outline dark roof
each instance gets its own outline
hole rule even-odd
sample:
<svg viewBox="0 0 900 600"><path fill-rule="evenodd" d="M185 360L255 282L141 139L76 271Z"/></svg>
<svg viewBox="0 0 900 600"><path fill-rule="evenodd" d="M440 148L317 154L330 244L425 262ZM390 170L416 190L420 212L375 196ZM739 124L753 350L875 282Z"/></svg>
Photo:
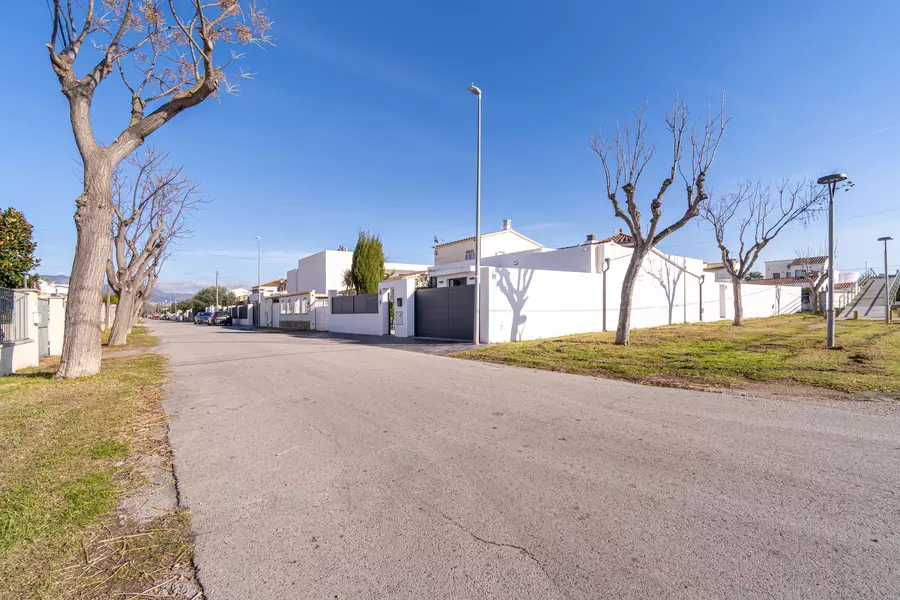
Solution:
<svg viewBox="0 0 900 600"><path fill-rule="evenodd" d="M766 261L766 263L792 261L786 266L789 267L799 265L806 265L825 264L828 260L828 256L816 256L818 257L801 258L785 259L773 261Z"/></svg>
<svg viewBox="0 0 900 600"><path fill-rule="evenodd" d="M621 227L618 233L605 239L599 241L600 244L605 243L630 244L633 243L633 237L627 234L624 234Z"/></svg>

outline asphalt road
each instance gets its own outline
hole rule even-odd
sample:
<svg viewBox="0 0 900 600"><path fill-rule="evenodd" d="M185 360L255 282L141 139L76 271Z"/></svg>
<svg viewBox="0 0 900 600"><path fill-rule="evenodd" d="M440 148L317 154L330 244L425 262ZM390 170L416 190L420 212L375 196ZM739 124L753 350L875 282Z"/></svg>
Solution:
<svg viewBox="0 0 900 600"><path fill-rule="evenodd" d="M200 579L209 600L268 598L298 599L809 598L900 598L900 412L895 404L783 401L645 387L578 376L503 367L338 340L158 322L171 370L166 408L172 418L170 434L181 501L192 511Z"/></svg>

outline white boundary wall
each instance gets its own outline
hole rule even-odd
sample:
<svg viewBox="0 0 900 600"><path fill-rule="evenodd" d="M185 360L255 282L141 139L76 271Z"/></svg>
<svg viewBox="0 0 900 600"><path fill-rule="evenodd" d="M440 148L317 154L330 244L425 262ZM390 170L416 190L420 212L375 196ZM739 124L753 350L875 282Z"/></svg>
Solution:
<svg viewBox="0 0 900 600"><path fill-rule="evenodd" d="M579 333L603 331L603 274L494 267L482 267L482 343L492 343L535 339ZM700 284L698 279L685 274L675 275L678 270L659 257L651 254L647 258L635 285L631 323L633 328L653 327L673 323L700 322ZM788 287L744 284L742 288L745 318L764 317L799 311L801 289ZM703 284L703 321L712 321L733 318L733 285L716 281L708 275ZM606 331L615 331L618 321L622 280L627 262L625 258L610 263L606 284ZM677 258L679 265L683 259L702 273L702 260Z"/></svg>
<svg viewBox="0 0 900 600"><path fill-rule="evenodd" d="M332 298L337 295L337 290L329 290L329 302L327 318L327 331L332 332L361 334L368 335L383 335L388 333L388 305L385 301L386 290L379 291L379 313L349 314L331 314Z"/></svg>

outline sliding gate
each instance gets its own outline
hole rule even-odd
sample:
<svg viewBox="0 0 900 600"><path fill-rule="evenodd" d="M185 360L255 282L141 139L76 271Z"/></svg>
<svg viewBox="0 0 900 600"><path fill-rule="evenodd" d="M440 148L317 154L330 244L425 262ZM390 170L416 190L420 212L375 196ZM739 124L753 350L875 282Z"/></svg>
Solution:
<svg viewBox="0 0 900 600"><path fill-rule="evenodd" d="M451 287L433 288L420 288L415 291L415 335L419 337L427 337L466 340L472 340L474 333L474 315L475 285L464 285Z"/></svg>

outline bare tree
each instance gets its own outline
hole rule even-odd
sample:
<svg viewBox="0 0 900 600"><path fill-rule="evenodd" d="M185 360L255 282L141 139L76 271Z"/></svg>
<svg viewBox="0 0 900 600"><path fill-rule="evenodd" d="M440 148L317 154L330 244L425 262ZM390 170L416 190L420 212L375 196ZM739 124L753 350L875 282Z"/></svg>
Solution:
<svg viewBox="0 0 900 600"><path fill-rule="evenodd" d="M800 268L803 273L800 277L809 285L810 293L811 312L820 312L820 293L827 279L827 264L821 260L821 256L825 252L821 251L817 255L810 246L804 249L799 249L795 251L795 259L792 261L791 266Z"/></svg>
<svg viewBox="0 0 900 600"><path fill-rule="evenodd" d="M231 74L230 63L242 56L233 52L224 62L214 48L218 45L269 44L270 22L265 12L250 4L245 7L240 0L220 0L203 3L199 0L160 0L155 2L128 0L53 0L50 6L52 29L48 48L50 62L68 102L70 122L83 167L83 192L76 201L75 219L77 238L66 313L64 343L57 377L70 378L95 374L100 366L99 316L96 307L100 304L103 273L109 247L109 230L113 212L111 179L116 167L152 134L179 113L197 105L220 90L235 92L235 77L248 76L244 73ZM129 121L112 142L105 146L96 139L92 128L91 107L96 89L116 70L129 94ZM75 62L83 53L91 63L82 75L76 74Z"/></svg>
<svg viewBox="0 0 900 600"><path fill-rule="evenodd" d="M591 148L601 159L605 176L607 196L612 204L615 216L627 223L633 242L633 250L623 283L615 344L626 345L630 342L631 311L634 287L642 262L652 248L699 214L699 205L707 199L706 180L729 120L724 113L724 95L721 110L715 115L708 105L706 122L698 129L696 123L688 127L689 112L685 104L677 99L673 112L666 115L666 125L672 139L672 156L667 174L654 194L650 203L651 216L649 224L644 229L636 196L641 177L653 156L655 147L647 145L645 137L646 126L645 121L646 101L640 111L635 111L635 126L616 127L616 136L610 143L601 136L591 138ZM666 227L660 227L663 197L679 174L684 183L686 206L680 218ZM686 128L691 148L690 165L686 170L682 163L684 138ZM624 211L619 195L620 190L625 197ZM615 152L614 161L609 156L610 149Z"/></svg>
<svg viewBox="0 0 900 600"><path fill-rule="evenodd" d="M806 222L815 218L821 213L826 197L821 186L804 180L795 184L786 179L777 185L774 195L769 186L749 182L740 184L737 191L714 198L709 198L701 204L701 216L712 225L724 267L732 280L734 295L734 326L743 326L742 283L749 278L761 251L787 226L795 222ZM735 226L733 234L729 226L733 221Z"/></svg>
<svg viewBox="0 0 900 600"><path fill-rule="evenodd" d="M107 262L107 282L119 298L119 304L108 342L109 346L123 345L134 321L135 307L140 307L144 296L142 292L149 282L151 291L166 248L174 241L190 234L186 219L187 214L203 202L196 194L196 186L181 175L181 169L164 167L168 155L149 150L137 156L128 157L127 161L134 171L133 180L129 180L128 175L123 169L117 169L112 180L114 218L111 230L113 246L112 258Z"/></svg>
<svg viewBox="0 0 900 600"><path fill-rule="evenodd" d="M141 313L151 301L153 291L163 265L170 255L170 246L167 242L155 255L147 276L136 294L136 298L134 304L134 312L131 318L131 323L128 329L128 333L131 333L131 327L137 320Z"/></svg>

